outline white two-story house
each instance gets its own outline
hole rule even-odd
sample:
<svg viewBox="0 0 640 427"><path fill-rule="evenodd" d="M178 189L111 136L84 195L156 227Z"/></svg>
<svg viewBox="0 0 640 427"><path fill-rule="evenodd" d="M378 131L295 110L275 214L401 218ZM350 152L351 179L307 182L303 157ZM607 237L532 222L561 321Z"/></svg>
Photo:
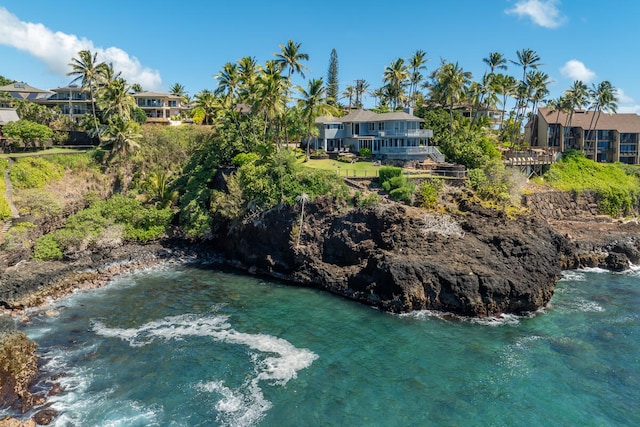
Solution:
<svg viewBox="0 0 640 427"><path fill-rule="evenodd" d="M432 130L421 128L421 124L425 121L406 112L378 113L362 109L351 112L343 117L318 117L315 122L319 132L318 137L310 141L311 145L329 152L347 150L358 153L363 149L370 149L373 155L380 159L393 160L411 160L422 161L429 158L442 163L445 158L435 146L429 146L429 140L433 135Z"/></svg>

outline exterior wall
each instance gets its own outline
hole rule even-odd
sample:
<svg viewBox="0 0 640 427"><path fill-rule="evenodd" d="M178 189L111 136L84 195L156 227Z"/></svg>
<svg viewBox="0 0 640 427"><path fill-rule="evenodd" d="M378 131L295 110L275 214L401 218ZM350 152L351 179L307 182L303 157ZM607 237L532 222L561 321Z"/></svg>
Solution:
<svg viewBox="0 0 640 427"><path fill-rule="evenodd" d="M579 196L571 192L552 191L539 193L526 194L522 196L522 205L530 210L543 216L547 219L556 219L558 220L570 218L576 219L580 218L591 217L599 215L596 195L592 192L583 192Z"/></svg>

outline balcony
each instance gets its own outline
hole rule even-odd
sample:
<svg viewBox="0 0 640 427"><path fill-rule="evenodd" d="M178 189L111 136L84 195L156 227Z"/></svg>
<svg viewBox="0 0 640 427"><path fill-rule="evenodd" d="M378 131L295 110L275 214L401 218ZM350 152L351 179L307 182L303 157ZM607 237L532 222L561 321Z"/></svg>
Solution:
<svg viewBox="0 0 640 427"><path fill-rule="evenodd" d="M400 137L423 138L433 138L433 131L429 129L412 129L410 130L384 130L378 131L378 136L383 137Z"/></svg>
<svg viewBox="0 0 640 427"><path fill-rule="evenodd" d="M420 146L418 147L381 147L379 153L387 156L390 158L407 158L418 157L423 158L430 157L437 162L444 162L444 156L436 146Z"/></svg>

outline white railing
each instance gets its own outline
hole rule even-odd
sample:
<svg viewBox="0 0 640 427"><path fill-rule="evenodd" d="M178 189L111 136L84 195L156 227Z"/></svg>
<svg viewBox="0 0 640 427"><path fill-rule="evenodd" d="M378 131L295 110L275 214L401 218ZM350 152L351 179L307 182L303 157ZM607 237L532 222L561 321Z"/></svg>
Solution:
<svg viewBox="0 0 640 427"><path fill-rule="evenodd" d="M380 137L406 137L425 138L429 138L433 137L433 131L429 129L415 129L411 130L382 130L377 132Z"/></svg>

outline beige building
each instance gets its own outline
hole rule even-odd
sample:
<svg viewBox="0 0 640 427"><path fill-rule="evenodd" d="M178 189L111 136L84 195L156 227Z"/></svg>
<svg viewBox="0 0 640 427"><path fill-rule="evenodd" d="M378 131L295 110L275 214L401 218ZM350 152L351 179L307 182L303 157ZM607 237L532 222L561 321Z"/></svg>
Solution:
<svg viewBox="0 0 640 427"><path fill-rule="evenodd" d="M137 106L146 112L147 118L147 123L160 123L169 124L172 117L180 116L183 111L187 110L187 107L182 104L182 98L178 96L166 93L150 92L140 92L133 95L136 101Z"/></svg>
<svg viewBox="0 0 640 427"><path fill-rule="evenodd" d="M603 112L586 111L582 110L574 111L573 115L544 107L539 109L534 125L532 139L532 146L547 148L561 152L571 149L583 150L588 158L601 162L620 162L630 164L639 164L638 147L640 139L640 116L636 114L610 114Z"/></svg>

